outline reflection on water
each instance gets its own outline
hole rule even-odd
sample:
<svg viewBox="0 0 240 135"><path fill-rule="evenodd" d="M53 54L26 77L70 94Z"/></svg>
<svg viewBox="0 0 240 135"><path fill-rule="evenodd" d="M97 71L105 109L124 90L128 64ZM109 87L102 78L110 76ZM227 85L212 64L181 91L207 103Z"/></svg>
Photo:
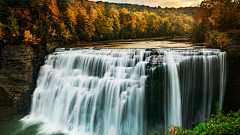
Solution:
<svg viewBox="0 0 240 135"><path fill-rule="evenodd" d="M41 129L41 124L39 123L34 125L30 124L25 124L21 121L19 119L15 119L13 120L0 122L0 135L47 135L45 134L40 131ZM61 133L57 133L55 134L51 134L54 135L65 135Z"/></svg>
<svg viewBox="0 0 240 135"><path fill-rule="evenodd" d="M103 44L99 45L100 44L83 45L82 44L76 45L74 46L78 47L89 48L87 47L104 48L163 48L167 47L182 48L193 49L192 44L188 42L181 42L165 41L143 41L141 42L116 42Z"/></svg>
<svg viewBox="0 0 240 135"><path fill-rule="evenodd" d="M0 122L0 129L1 133L0 134L3 135L37 135L37 130L39 126L40 125L28 125L24 124L20 121L18 120L20 119L13 119L15 120Z"/></svg>

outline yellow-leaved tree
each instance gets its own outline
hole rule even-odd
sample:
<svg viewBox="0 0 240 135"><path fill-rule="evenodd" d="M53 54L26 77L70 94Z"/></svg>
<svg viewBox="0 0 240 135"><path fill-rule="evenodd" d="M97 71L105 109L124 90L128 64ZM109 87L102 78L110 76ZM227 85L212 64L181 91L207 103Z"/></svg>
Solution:
<svg viewBox="0 0 240 135"><path fill-rule="evenodd" d="M35 39L33 39L33 36L30 31L31 30L25 30L24 33L24 40L22 41L27 42L31 42Z"/></svg>

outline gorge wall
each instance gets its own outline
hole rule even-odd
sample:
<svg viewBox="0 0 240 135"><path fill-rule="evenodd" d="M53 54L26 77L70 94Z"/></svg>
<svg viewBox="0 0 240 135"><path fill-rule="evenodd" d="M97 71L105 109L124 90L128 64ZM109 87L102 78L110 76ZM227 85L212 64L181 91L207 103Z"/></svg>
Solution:
<svg viewBox="0 0 240 135"><path fill-rule="evenodd" d="M240 109L240 44L238 43L234 43L230 45L225 47L224 49L228 54L229 67L228 76L227 86L225 95L225 99L224 104L223 111L226 113L230 112L230 110L237 111Z"/></svg>
<svg viewBox="0 0 240 135"><path fill-rule="evenodd" d="M44 58L37 58L33 51L32 47L28 45L18 45L14 46L8 47L2 49L1 54L1 58L0 79L0 87L8 94L8 98L13 101L13 107L19 111L22 110L26 110L30 105L30 97L33 90L34 90L38 72L39 68L43 63L44 62Z"/></svg>
<svg viewBox="0 0 240 135"><path fill-rule="evenodd" d="M33 49L31 45L14 45L12 46L1 48L0 57L0 103L1 101L0 108L0 120L8 119L13 115L17 113L26 112L30 108L31 102L31 95L35 88L39 70L42 65L44 64L45 58L44 54L36 56ZM60 44L55 42L56 43L50 43L50 45L47 49L47 53L51 53ZM10 117L8 118L2 118L4 117Z"/></svg>

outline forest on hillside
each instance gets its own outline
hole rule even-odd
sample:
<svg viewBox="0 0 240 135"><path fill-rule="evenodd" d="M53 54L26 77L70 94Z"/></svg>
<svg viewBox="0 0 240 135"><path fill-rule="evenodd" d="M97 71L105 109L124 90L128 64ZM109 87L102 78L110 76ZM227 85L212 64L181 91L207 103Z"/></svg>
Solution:
<svg viewBox="0 0 240 135"><path fill-rule="evenodd" d="M212 45L223 47L229 43L230 39L228 38L232 38L232 34L236 36L235 39L240 39L240 0L206 0L202 1L199 7L195 9L194 17L194 21L192 29L192 37L193 41L198 42L209 42L211 46Z"/></svg>
<svg viewBox="0 0 240 135"><path fill-rule="evenodd" d="M152 7L141 5L108 3L99 1L97 2L73 0L0 0L0 39L1 45L12 44L20 44L23 42L31 43L34 45L39 45L44 41L50 42L55 41L96 41L120 39L125 39L144 38L174 35L182 35L190 32L193 22L194 7L178 8L170 8Z"/></svg>

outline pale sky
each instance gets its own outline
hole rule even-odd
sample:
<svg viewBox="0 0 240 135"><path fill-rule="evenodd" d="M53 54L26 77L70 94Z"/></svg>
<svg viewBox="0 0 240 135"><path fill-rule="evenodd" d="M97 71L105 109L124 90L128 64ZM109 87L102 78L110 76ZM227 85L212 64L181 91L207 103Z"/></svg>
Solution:
<svg viewBox="0 0 240 135"><path fill-rule="evenodd" d="M156 7L159 6L163 8L168 7L185 7L196 6L200 4L202 0L102 0L100 1L106 2L123 3L135 4L142 5L147 5L152 7ZM93 1L95 0L93 0L91 0ZM97 1L99 0L96 0Z"/></svg>

